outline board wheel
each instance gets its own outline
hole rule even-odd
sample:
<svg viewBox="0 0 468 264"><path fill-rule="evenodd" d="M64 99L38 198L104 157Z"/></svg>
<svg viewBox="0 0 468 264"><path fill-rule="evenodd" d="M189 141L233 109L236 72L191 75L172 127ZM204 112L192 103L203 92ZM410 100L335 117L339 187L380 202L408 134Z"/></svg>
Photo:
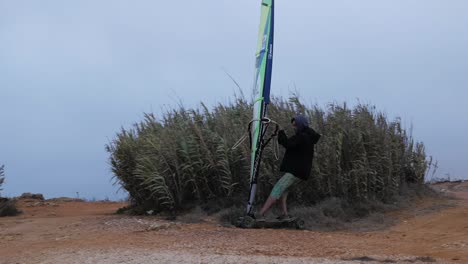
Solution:
<svg viewBox="0 0 468 264"><path fill-rule="evenodd" d="M304 230L305 228L305 221L301 219L297 219L295 222L295 225L296 229L300 230Z"/></svg>
<svg viewBox="0 0 468 264"><path fill-rule="evenodd" d="M243 219L242 223L242 227L245 228L253 228L255 225L255 219L253 217L249 216L245 216Z"/></svg>

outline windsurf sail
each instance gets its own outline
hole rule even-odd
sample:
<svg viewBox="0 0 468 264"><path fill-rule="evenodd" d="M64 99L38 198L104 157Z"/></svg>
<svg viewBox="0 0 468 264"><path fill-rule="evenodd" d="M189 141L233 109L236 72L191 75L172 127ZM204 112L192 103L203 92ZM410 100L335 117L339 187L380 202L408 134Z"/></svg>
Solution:
<svg viewBox="0 0 468 264"><path fill-rule="evenodd" d="M249 130L251 142L251 159L250 182L250 193L247 208L247 215L253 215L253 204L254 204L261 158L263 149L272 138L265 140L265 135L267 131L270 121L267 117L267 108L270 101L270 91L272 71L273 53L274 25L274 0L262 0L261 7L261 17L256 55L254 87L254 93L253 118L249 126Z"/></svg>

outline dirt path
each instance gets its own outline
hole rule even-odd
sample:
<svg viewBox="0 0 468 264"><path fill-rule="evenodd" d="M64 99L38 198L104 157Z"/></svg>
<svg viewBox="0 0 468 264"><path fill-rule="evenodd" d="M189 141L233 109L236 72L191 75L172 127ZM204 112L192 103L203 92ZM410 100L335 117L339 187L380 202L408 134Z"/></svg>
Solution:
<svg viewBox="0 0 468 264"><path fill-rule="evenodd" d="M61 201L48 201L40 203L33 201L21 201L20 206L24 213L20 216L0 219L0 263L413 263L468 263L468 183L438 184L436 188L455 194L460 198L454 207L433 211L431 207L437 207L438 201L432 200L421 201L415 208L420 211L427 209L428 213L415 215L411 210L394 213L401 220L397 225L381 231L363 232L330 232L266 229L246 230L219 226L214 222L206 222L195 224L174 223L152 217L134 217L113 215L117 208L124 207L124 203Z"/></svg>

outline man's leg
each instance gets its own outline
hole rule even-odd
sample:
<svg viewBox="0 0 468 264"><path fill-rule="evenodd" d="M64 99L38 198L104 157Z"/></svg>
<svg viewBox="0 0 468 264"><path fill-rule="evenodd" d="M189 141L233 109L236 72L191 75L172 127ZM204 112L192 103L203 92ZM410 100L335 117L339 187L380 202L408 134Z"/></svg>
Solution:
<svg viewBox="0 0 468 264"><path fill-rule="evenodd" d="M291 177L295 177L291 174L287 173L280 178L273 188L268 198L259 213L263 216L261 217L265 216L265 214L271 207L273 205L281 198L286 190L289 186Z"/></svg>
<svg viewBox="0 0 468 264"><path fill-rule="evenodd" d="M287 192L283 194L281 198L281 202L283 214L284 216L288 216L289 214L288 215L287 204L287 197L289 192Z"/></svg>
<svg viewBox="0 0 468 264"><path fill-rule="evenodd" d="M274 197L269 196L265 203L260 211L261 216L264 217L266 212L270 209L273 204L275 204L278 199L272 198Z"/></svg>

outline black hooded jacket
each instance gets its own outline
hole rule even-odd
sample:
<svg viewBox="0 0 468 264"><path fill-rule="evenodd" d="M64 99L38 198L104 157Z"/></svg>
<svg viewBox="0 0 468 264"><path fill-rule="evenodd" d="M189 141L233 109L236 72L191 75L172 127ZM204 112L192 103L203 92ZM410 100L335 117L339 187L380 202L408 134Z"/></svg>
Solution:
<svg viewBox="0 0 468 264"><path fill-rule="evenodd" d="M309 127L306 127L299 132L289 138L288 138L283 130L279 131L278 138L278 143L286 148L286 151L280 167L280 171L290 173L303 180L307 180L309 178L314 154L314 146L322 136Z"/></svg>

